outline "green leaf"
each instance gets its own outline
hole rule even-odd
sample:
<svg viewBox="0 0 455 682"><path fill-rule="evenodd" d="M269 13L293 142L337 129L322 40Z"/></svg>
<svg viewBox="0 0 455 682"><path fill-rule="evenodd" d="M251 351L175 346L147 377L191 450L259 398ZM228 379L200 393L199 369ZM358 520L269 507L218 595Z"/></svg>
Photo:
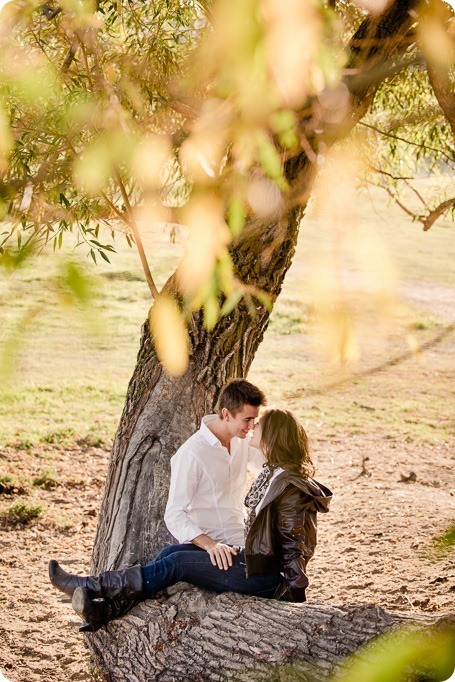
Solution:
<svg viewBox="0 0 455 682"><path fill-rule="evenodd" d="M272 178L280 189L285 190L289 187L282 173L282 165L280 157L277 150L272 142L264 131L257 131L256 136L256 142L259 159L259 163L270 178Z"/></svg>
<svg viewBox="0 0 455 682"><path fill-rule="evenodd" d="M273 302L271 298L267 293L263 292L259 292L255 294L255 296L264 307L270 312L272 311L273 307Z"/></svg>
<svg viewBox="0 0 455 682"><path fill-rule="evenodd" d="M257 316L257 311L254 305L253 299L252 298L250 294L245 293L244 297L250 315L254 320Z"/></svg>
<svg viewBox="0 0 455 682"><path fill-rule="evenodd" d="M428 679L445 680L453 673L454 665L455 636L453 630L448 629L437 632L429 628L425 631L417 632L403 628L377 638L357 652L350 661L344 661L342 672L331 678L331 682L401 682L412 679ZM414 671L414 675L410 676L410 670Z"/></svg>
<svg viewBox="0 0 455 682"><path fill-rule="evenodd" d="M278 136L281 145L287 148L294 148L298 143L298 138L296 132L296 123L294 114L287 110L282 110L274 113L270 118L270 124L272 129Z"/></svg>
<svg viewBox="0 0 455 682"><path fill-rule="evenodd" d="M73 261L70 261L63 264L59 280L59 283L66 303L76 303L86 307L91 303L92 297L93 281L91 277L87 274L83 268Z"/></svg>
<svg viewBox="0 0 455 682"><path fill-rule="evenodd" d="M220 311L220 316L224 316L228 314L233 311L243 297L243 293L239 290L235 290L227 297Z"/></svg>
<svg viewBox="0 0 455 682"><path fill-rule="evenodd" d="M215 326L219 318L220 312L219 306L217 298L213 295L209 295L205 300L203 305L204 317L204 325L207 330L211 331Z"/></svg>
<svg viewBox="0 0 455 682"><path fill-rule="evenodd" d="M25 342L26 335L32 323L39 312L39 308L32 308L23 314L12 330L3 341L0 350L0 377L4 383L11 379L15 365Z"/></svg>
<svg viewBox="0 0 455 682"><path fill-rule="evenodd" d="M234 237L238 236L242 230L245 224L246 219L246 215L244 203L240 197L234 195L231 199L229 203L228 214L228 223L232 233Z"/></svg>

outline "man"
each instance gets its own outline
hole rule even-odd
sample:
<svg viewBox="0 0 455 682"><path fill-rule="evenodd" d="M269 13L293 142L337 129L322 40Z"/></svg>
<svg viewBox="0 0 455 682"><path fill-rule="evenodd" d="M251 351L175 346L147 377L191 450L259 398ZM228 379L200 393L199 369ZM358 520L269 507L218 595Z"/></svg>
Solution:
<svg viewBox="0 0 455 682"><path fill-rule="evenodd" d="M229 382L222 390L218 400L217 413L203 417L200 429L185 442L171 459L171 480L168 500L164 518L167 528L180 544L189 543L188 548L202 548L208 552L213 565L225 570L232 565L232 556L237 554L234 547L244 545L244 527L243 504L248 469L257 476L264 461L262 454L255 448L249 446L248 432L253 428L261 406L266 404L265 395L260 389L244 379L236 379Z"/></svg>

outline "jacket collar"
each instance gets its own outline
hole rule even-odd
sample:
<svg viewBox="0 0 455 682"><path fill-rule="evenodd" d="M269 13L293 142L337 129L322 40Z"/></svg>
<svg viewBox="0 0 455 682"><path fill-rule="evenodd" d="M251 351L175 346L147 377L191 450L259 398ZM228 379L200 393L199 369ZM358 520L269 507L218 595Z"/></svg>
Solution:
<svg viewBox="0 0 455 682"><path fill-rule="evenodd" d="M273 480L261 506L260 512L282 493L289 484L293 485L312 498L318 512L327 512L332 498L332 491L327 487L311 478L304 479L297 475L284 471Z"/></svg>

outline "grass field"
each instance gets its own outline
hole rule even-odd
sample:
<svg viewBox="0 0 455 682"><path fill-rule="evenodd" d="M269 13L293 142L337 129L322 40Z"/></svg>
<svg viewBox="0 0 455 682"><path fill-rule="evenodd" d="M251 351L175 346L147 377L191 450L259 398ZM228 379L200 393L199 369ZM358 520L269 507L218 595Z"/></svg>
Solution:
<svg viewBox="0 0 455 682"><path fill-rule="evenodd" d="M120 240L111 265L101 262L97 267L80 252L45 256L0 281L0 293L3 341L23 319L31 319L26 337L17 336L17 366L11 382L2 386L0 410L0 445L17 443L28 449L40 443L69 443L80 441L95 444L108 444L114 436L139 344L141 324L147 316L150 300L136 252ZM253 364L250 377L266 389L272 404L288 404L302 417L310 430L326 437L380 430L392 437L399 434L418 439L445 439L453 427L454 395L447 392L449 364L444 349L449 353L454 342L446 341L438 354L430 352L420 358L416 357L382 373L327 394L287 400L286 396L300 388L314 390L359 370L371 367L409 349L409 334L419 343L434 336L448 320L441 319L437 307L398 306L386 321L362 299L352 301L360 335L361 360L339 368L324 357L319 337L312 333L313 310L312 280L315 264L333 248L333 235L311 209L302 224L298 249L282 293L274 309L266 337ZM371 197L364 195L352 216L355 238L366 239L373 254L387 253L384 270L392 288L404 281L410 286L439 287L446 297L455 291L455 226L442 219L427 234L394 206L388 206L384 197L377 192ZM90 315L62 305L54 282L64 257L78 257L92 278L92 299ZM172 244L167 233L158 231L144 236L150 264L158 285L162 285L180 258L182 239ZM359 265L347 258L346 272L351 279L368 276L378 263ZM415 380L428 384L426 392L416 391Z"/></svg>

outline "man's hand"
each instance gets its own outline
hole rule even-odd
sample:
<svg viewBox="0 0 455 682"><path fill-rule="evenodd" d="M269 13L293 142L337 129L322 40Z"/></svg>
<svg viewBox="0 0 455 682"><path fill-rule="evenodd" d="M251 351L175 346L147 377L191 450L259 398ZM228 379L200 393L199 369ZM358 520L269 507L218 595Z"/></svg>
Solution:
<svg viewBox="0 0 455 682"><path fill-rule="evenodd" d="M214 540L205 534L201 534L192 540L192 543L208 552L213 565L218 567L221 570L227 570L232 564L232 556L237 556L237 551L232 547L226 544L218 542Z"/></svg>
<svg viewBox="0 0 455 682"><path fill-rule="evenodd" d="M220 543L216 543L214 546L207 550L209 554L212 564L222 570L227 570L232 564L232 556L236 556L237 552L231 546L224 544Z"/></svg>

